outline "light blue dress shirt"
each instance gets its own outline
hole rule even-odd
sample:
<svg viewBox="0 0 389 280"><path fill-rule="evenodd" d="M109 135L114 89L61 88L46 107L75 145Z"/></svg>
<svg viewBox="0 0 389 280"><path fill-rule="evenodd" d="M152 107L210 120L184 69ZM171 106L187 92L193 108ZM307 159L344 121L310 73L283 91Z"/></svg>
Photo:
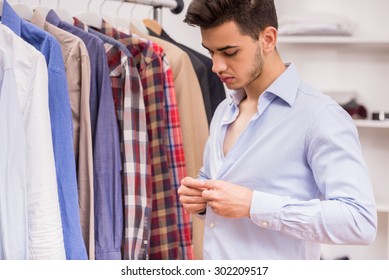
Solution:
<svg viewBox="0 0 389 280"><path fill-rule="evenodd" d="M15 75L12 66L12 55L18 55L7 52L0 46L0 150L0 254L0 260L9 259L24 260L28 258L28 228L27 219L26 156L26 147L23 120L18 98ZM0 23L0 33L3 27Z"/></svg>
<svg viewBox="0 0 389 280"><path fill-rule="evenodd" d="M60 45L52 35L19 17L8 3L4 1L2 16L2 22L19 36L38 50L45 56L48 70L49 100L49 105L51 126L54 155L57 178L59 201L66 256L67 259L87 259L86 249L82 237L78 206L78 197L74 154L73 145L72 116L65 70Z"/></svg>
<svg viewBox="0 0 389 280"><path fill-rule="evenodd" d="M320 243L337 244L355 244L362 245L371 243L375 238L377 223L375 202L369 175L363 158L356 128L350 116L334 101L319 91L307 85L300 80L294 65L290 63L284 73L260 95L257 112L249 122L247 127L225 157L223 153L223 144L228 125L235 121L239 113L239 104L246 94L242 91L235 92L220 104L212 121L209 139L204 152L204 163L198 178L223 180L254 189L249 218L232 219L218 216L208 207L205 219L204 246L204 259L320 259Z"/></svg>

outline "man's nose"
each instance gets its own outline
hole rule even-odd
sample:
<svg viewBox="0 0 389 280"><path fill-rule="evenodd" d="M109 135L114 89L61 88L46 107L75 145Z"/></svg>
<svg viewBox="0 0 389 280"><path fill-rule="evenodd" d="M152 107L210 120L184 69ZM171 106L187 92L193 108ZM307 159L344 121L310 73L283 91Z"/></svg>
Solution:
<svg viewBox="0 0 389 280"><path fill-rule="evenodd" d="M217 74L224 72L227 69L227 65L225 60L222 56L218 55L214 55L212 59L213 64L212 67L212 71Z"/></svg>

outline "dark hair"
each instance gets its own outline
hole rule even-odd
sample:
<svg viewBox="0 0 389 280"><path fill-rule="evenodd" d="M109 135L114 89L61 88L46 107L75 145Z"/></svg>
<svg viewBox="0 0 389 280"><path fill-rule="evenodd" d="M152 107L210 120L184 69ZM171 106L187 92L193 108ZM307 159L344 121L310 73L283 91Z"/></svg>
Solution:
<svg viewBox="0 0 389 280"><path fill-rule="evenodd" d="M234 21L238 26L242 34L251 36L254 40L258 40L259 33L269 26L275 27L278 30L278 23L276 10L274 0L193 0L188 7L184 22L193 26L199 26L200 28L207 29L215 27L227 22Z"/></svg>

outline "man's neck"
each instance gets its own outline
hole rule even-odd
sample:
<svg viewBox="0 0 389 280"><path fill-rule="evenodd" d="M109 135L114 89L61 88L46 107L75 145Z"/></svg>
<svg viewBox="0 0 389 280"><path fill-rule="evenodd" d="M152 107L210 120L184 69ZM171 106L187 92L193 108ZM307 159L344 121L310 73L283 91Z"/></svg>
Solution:
<svg viewBox="0 0 389 280"><path fill-rule="evenodd" d="M264 68L261 75L254 81L251 84L244 88L248 100L258 100L260 95L283 73L285 71L286 67L281 59L277 59L272 62L269 61L265 63Z"/></svg>

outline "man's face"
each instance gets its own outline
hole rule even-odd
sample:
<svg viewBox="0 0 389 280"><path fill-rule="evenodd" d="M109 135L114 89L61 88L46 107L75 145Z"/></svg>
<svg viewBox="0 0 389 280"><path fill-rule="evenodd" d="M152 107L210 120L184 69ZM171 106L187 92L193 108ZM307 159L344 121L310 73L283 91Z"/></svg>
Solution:
<svg viewBox="0 0 389 280"><path fill-rule="evenodd" d="M256 41L248 35L242 35L235 22L227 22L217 27L209 29L201 29L202 39L202 44L210 53L213 63L212 69L226 85L230 89L240 89L248 86L259 78L263 69L263 57L260 45L260 41Z"/></svg>

